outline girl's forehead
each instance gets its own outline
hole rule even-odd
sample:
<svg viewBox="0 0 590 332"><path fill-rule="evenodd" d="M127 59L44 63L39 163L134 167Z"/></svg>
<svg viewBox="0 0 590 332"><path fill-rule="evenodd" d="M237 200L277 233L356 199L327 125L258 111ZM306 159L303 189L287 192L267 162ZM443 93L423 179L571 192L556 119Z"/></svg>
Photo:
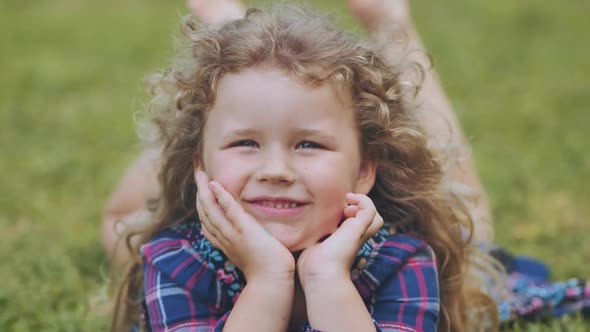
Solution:
<svg viewBox="0 0 590 332"><path fill-rule="evenodd" d="M241 136L245 133L264 135L270 134L275 137L283 137L306 136L303 134L316 133L314 137L339 137L344 133L352 133L356 138L357 126L351 100L345 96L337 84L331 82L315 85L306 84L284 72L273 68L256 68L245 71L224 75L219 83L215 102L208 115L205 130L205 139L222 139L222 136Z"/></svg>
<svg viewBox="0 0 590 332"><path fill-rule="evenodd" d="M244 113L270 116L279 113L306 115L311 110L315 111L311 115L336 116L340 118L353 109L351 97L349 91L343 83L336 80L327 80L319 84L308 84L282 70L276 68L254 67L235 73L226 74L221 78L217 87L215 102L212 108L213 113L220 113L226 116L230 115L234 116Z"/></svg>
<svg viewBox="0 0 590 332"><path fill-rule="evenodd" d="M335 75L318 83L315 77L308 77L304 74L299 75L295 75L275 66L257 66L245 68L237 72L225 73L218 82L215 102L217 103L221 99L231 97L227 95L228 91L234 98L244 94L250 94L257 97L257 92L264 89L267 96L271 96L271 93L279 91L283 92L292 91L295 93L310 93L319 95L320 90L327 96L344 105L352 104L351 89L352 82L348 82L342 75ZM239 94L240 90L244 93Z"/></svg>

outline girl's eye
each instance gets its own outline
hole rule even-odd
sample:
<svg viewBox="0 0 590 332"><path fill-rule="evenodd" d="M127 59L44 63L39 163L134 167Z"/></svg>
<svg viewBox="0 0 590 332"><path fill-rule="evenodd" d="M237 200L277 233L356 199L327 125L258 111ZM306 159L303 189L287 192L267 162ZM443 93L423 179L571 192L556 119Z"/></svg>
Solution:
<svg viewBox="0 0 590 332"><path fill-rule="evenodd" d="M255 147L258 145L255 141L251 140L241 140L231 144L231 147Z"/></svg>
<svg viewBox="0 0 590 332"><path fill-rule="evenodd" d="M321 148L323 147L319 144L313 142L307 141L306 141L299 143L297 146L297 148L308 149L312 149Z"/></svg>

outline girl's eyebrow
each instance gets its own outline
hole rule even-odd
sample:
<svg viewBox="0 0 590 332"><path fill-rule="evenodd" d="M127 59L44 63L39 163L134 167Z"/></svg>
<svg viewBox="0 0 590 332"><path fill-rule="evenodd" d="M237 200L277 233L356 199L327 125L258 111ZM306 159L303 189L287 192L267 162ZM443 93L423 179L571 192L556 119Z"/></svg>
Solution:
<svg viewBox="0 0 590 332"><path fill-rule="evenodd" d="M318 130L312 129L307 129L301 128L296 131L296 132L298 136L307 137L313 137L313 138L321 140L328 143L337 142L337 137L325 131Z"/></svg>
<svg viewBox="0 0 590 332"><path fill-rule="evenodd" d="M294 137L309 137L315 139L320 140L326 143L337 143L337 137L325 131L317 130L313 129L299 128L294 131ZM223 141L228 142L236 139L245 138L243 137L253 138L257 137L260 133L257 129L251 128L244 128L227 131L223 136Z"/></svg>
<svg viewBox="0 0 590 332"><path fill-rule="evenodd" d="M256 139L258 136L258 131L252 128L243 128L241 129L232 129L228 131L222 132L220 144L225 145L232 143L239 140L248 139Z"/></svg>
<svg viewBox="0 0 590 332"><path fill-rule="evenodd" d="M231 130L223 135L224 139L225 140L229 140L237 138L241 138L247 136L252 136L257 135L258 131L256 129L250 128L242 128L244 129L239 129Z"/></svg>

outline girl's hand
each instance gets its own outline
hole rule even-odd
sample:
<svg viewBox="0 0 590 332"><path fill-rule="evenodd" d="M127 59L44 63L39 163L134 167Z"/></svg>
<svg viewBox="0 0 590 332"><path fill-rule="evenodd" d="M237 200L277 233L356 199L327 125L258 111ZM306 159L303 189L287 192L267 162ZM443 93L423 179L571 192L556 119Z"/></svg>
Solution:
<svg viewBox="0 0 590 332"><path fill-rule="evenodd" d="M311 283L320 282L333 282L343 280L350 280L350 268L359 249L363 243L376 234L383 225L383 219L378 213L371 199L367 195L348 193L345 198L349 205L344 210L344 217L347 218L335 232L322 242L304 250L297 261L298 273L301 283L304 288Z"/></svg>
<svg viewBox="0 0 590 332"><path fill-rule="evenodd" d="M202 227L203 235L216 247L222 250L225 254L244 274L249 283L255 280L274 278L278 281L292 281L294 277L295 263L293 256L280 242L266 231L253 217L246 213L236 200L218 182L210 181L204 172L198 170L196 178L198 187L197 200L197 208Z"/></svg>

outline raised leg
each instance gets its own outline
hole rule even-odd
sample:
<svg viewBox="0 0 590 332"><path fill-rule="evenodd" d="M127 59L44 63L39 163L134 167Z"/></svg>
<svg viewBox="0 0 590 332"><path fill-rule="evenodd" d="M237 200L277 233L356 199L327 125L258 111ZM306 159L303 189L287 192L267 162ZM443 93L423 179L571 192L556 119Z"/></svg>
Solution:
<svg viewBox="0 0 590 332"><path fill-rule="evenodd" d="M429 69L426 73L422 87L417 97L418 103L422 106L418 116L421 124L429 136L429 143L443 164L445 175L445 185L465 203L474 222L473 242L491 242L493 238L493 228L489 204L471 157L470 148L451 105L440 83L434 70ZM405 39L406 51L427 54L411 18L409 2L405 0L348 0L349 7L353 13L375 38L385 38L392 41L397 40L402 35ZM386 57L391 61L399 61L399 53L392 49L386 51Z"/></svg>

